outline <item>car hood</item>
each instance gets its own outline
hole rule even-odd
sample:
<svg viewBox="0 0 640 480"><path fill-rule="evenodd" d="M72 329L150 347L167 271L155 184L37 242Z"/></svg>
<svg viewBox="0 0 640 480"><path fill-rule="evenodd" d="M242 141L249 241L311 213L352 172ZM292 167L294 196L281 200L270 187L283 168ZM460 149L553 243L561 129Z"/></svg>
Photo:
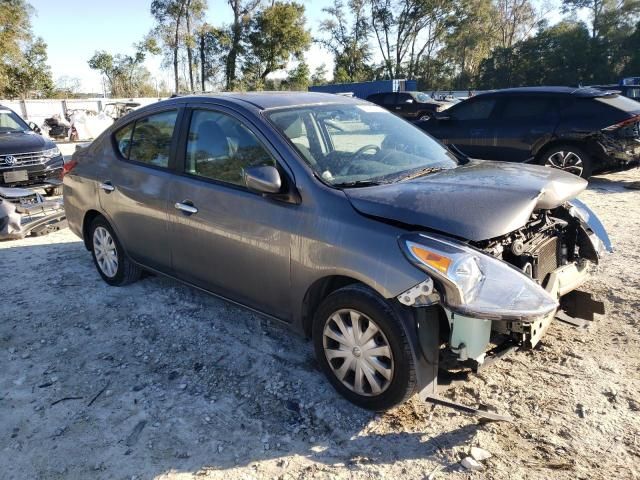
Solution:
<svg viewBox="0 0 640 480"><path fill-rule="evenodd" d="M524 226L536 209L553 209L576 196L588 186L585 180L568 173L546 167L521 164L473 160L465 165L397 183L368 187L346 189L345 193L355 209L363 214L437 231L472 241L479 241L501 236Z"/></svg>
<svg viewBox="0 0 640 480"><path fill-rule="evenodd" d="M29 131L22 133L0 133L0 156L11 154L15 154L37 152L46 149L55 147L55 144L51 141L34 132Z"/></svg>

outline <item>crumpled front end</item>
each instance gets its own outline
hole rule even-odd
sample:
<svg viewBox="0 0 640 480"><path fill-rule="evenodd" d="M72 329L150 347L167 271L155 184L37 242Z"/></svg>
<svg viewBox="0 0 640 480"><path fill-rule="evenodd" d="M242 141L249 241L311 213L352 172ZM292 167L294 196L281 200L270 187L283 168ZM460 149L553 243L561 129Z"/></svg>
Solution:
<svg viewBox="0 0 640 480"><path fill-rule="evenodd" d="M0 187L0 240L7 240L20 239L30 235L39 236L57 231L67 227L65 211L62 200L44 200L42 196L28 189Z"/></svg>
<svg viewBox="0 0 640 480"><path fill-rule="evenodd" d="M482 242L475 242L461 249L472 260L456 258L453 244L448 251L446 246L437 250L429 244L429 239L412 237L408 240L424 246L425 253L419 249L415 251L423 257L423 267L430 275L426 281L397 297L405 305L419 307L439 303L444 311L449 328L448 349L459 360L482 364L491 345L502 343L533 348L538 344L558 312L561 297L577 289L587 278L590 271L612 247L609 237L596 215L583 202L573 200L553 209L536 211L525 226L506 235ZM463 285L458 292L450 283Z"/></svg>

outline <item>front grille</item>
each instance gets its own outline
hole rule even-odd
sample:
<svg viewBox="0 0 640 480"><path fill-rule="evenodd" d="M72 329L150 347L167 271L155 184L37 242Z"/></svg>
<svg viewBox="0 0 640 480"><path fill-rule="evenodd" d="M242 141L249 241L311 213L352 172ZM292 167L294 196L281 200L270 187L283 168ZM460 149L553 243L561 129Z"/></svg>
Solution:
<svg viewBox="0 0 640 480"><path fill-rule="evenodd" d="M44 164L46 162L47 158L43 156L43 152L29 152L31 153L9 154L4 154L0 155L0 169L14 168L19 167L25 167Z"/></svg>
<svg viewBox="0 0 640 480"><path fill-rule="evenodd" d="M547 276L553 271L557 269L560 263L560 256L558 238L556 237L550 237L537 247L533 253L534 259L534 278L542 284L547 280Z"/></svg>

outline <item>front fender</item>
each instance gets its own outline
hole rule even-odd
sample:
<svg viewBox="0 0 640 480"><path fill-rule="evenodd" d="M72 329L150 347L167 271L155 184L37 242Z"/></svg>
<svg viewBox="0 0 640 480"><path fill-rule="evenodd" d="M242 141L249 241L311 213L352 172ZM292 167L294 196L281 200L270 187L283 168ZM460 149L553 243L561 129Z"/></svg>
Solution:
<svg viewBox="0 0 640 480"><path fill-rule="evenodd" d="M586 229L590 240L599 258L602 258L605 252L610 253L614 251L612 243L604 226L597 215L583 202L577 199L573 199L567 203L571 206L568 211L571 216L579 220L582 226Z"/></svg>

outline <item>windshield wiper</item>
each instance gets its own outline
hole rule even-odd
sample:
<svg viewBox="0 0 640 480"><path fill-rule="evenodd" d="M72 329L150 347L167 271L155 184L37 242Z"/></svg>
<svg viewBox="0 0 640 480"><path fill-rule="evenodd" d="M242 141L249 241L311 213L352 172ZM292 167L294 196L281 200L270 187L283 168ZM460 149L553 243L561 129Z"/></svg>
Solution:
<svg viewBox="0 0 640 480"><path fill-rule="evenodd" d="M397 181L403 181L408 180L426 175L438 172L444 169L440 167L427 167L422 169L421 169L405 176L397 178Z"/></svg>
<svg viewBox="0 0 640 480"><path fill-rule="evenodd" d="M334 187L344 188L357 187L361 187L381 185L382 182L367 180L357 180L359 181L345 182L341 183L333 184Z"/></svg>

